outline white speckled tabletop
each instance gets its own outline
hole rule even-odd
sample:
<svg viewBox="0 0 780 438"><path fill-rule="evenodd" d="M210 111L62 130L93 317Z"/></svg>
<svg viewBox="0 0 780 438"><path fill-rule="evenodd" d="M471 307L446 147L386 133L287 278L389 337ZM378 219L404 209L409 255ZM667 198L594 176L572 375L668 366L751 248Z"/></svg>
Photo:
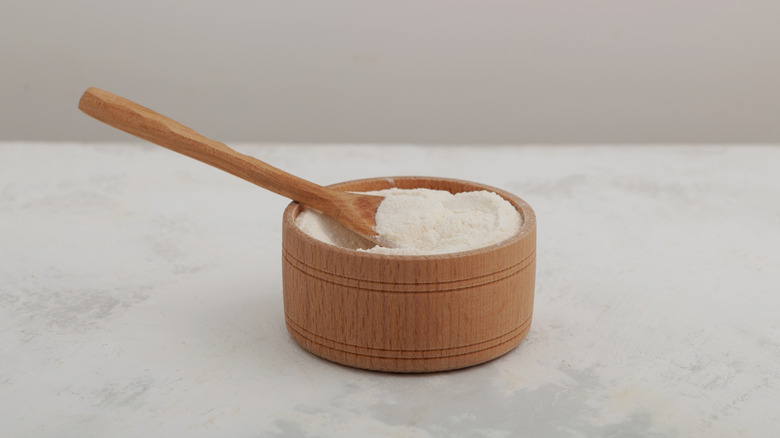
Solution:
<svg viewBox="0 0 780 438"><path fill-rule="evenodd" d="M299 348L285 332L281 285L281 215L287 200L178 154L145 144L0 143L0 437L137 437L141 436L318 437L579 437L583 436L776 437L780 431L780 147L764 146L528 146L518 147L312 146L231 145L286 170L323 184L371 176L422 175L454 177L490 184L518 194L534 207L538 220L538 268L534 321L527 339L511 353L484 365L453 372L422 375L397 375L357 370L324 361Z"/></svg>

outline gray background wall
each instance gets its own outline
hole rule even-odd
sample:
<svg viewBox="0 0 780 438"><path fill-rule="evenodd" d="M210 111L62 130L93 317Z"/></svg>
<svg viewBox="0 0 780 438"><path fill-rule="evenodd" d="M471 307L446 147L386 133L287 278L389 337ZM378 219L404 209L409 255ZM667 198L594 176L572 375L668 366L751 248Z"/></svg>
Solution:
<svg viewBox="0 0 780 438"><path fill-rule="evenodd" d="M115 140L129 137L96 123L75 110L81 91L94 85L138 101L218 139L230 141L299 142L524 143L643 142L780 142L780 1L655 0L384 1L349 0L301 1L224 0L220 1L127 0L3 1L0 6L0 140Z"/></svg>

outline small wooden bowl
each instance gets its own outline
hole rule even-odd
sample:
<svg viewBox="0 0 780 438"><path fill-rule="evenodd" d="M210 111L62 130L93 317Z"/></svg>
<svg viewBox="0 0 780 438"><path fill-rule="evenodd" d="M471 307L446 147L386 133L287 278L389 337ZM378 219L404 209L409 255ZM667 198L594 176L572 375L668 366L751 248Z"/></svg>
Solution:
<svg viewBox="0 0 780 438"><path fill-rule="evenodd" d="M366 191L392 188L425 188L458 192L484 190L495 192L514 205L522 216L523 224L516 235L496 245L458 253L426 256L404 256L367 253L327 244L304 233L294 222L302 206L294 201L287 207L283 216L283 288L286 325L291 335L303 348L320 357L352 367L391 372L433 372L467 367L488 361L506 353L518 345L530 328L533 306L535 274L536 220L532 208L517 196L495 188L475 183L450 179L419 177L396 177L367 179L340 183L330 187L352 191Z"/></svg>

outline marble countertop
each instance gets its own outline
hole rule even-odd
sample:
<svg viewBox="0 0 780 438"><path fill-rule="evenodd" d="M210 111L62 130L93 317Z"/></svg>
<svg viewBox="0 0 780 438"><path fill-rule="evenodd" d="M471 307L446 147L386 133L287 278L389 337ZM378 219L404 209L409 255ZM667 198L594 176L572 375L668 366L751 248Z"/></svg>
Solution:
<svg viewBox="0 0 780 438"><path fill-rule="evenodd" d="M421 175L453 177L486 183L518 194L532 205L538 217L538 265L534 321L527 339L516 349L495 361L459 371L419 375L397 375L357 370L324 361L302 350L288 335L284 326L281 285L281 213L289 201L183 156L146 144L0 143L0 437L228 436L233 437L580 437L584 436L775 437L780 429L780 146L550 146L454 147L232 144L238 149L291 172L323 184L372 176Z"/></svg>

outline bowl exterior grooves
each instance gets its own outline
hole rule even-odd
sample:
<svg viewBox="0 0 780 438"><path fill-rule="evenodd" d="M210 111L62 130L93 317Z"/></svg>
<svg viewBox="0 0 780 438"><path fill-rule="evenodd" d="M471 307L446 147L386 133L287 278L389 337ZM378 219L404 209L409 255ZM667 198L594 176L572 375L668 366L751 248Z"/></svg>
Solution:
<svg viewBox="0 0 780 438"><path fill-rule="evenodd" d="M293 223L302 206L294 202L289 205L283 215L283 282L285 317L288 331L303 348L322 358L353 367L392 372L426 372L448 370L475 365L495 358L516 347L529 331L532 316L535 274L536 220L531 207L515 195L484 185L456 180L420 177L363 179L339 184L332 187L353 191L377 190L391 187L448 190L452 192L488 190L498 193L516 207L523 217L523 224L518 234L500 244L476 250L452 254L425 256L398 256L366 253L332 246L306 235Z"/></svg>

